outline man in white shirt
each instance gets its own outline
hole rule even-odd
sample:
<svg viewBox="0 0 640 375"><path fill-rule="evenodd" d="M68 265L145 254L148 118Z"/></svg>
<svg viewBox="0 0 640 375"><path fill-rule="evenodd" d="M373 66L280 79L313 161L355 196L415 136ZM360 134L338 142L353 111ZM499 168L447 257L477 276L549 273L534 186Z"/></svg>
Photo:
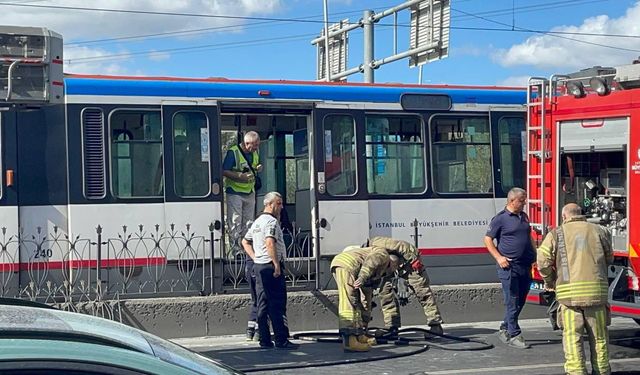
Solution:
<svg viewBox="0 0 640 375"><path fill-rule="evenodd" d="M296 349L299 345L291 343L288 339L289 331L286 324L286 282L283 273L286 250L279 221L280 212L283 208L282 196L277 192L268 192L264 198L264 211L253 223L242 241L243 248L247 254L254 262L254 273L256 277L257 307L257 319L261 348ZM272 341L268 323L269 319L273 327L275 346Z"/></svg>

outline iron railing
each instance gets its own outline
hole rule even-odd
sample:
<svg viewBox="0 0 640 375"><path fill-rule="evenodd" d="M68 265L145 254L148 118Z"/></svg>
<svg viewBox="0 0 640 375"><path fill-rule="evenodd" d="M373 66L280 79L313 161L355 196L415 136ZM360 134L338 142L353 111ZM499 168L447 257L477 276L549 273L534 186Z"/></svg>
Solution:
<svg viewBox="0 0 640 375"><path fill-rule="evenodd" d="M220 239L216 239L213 225L209 225L209 233L195 233L189 224L180 229L173 224L163 230L159 224L149 228L140 225L132 229L123 225L116 235L105 237L103 227L99 226L91 235L70 237L56 226L49 231L37 227L32 234L21 229L13 235L2 227L0 238L0 296L27 299L51 304L65 310L84 312L121 321L120 300L125 299L164 296L189 295L206 295L220 293L248 291L248 285L245 273L246 259L244 253L234 254L227 250ZM298 289L312 288L315 284L310 235L296 228L284 231L287 246L286 275L288 287ZM212 260L212 254L222 254Z"/></svg>

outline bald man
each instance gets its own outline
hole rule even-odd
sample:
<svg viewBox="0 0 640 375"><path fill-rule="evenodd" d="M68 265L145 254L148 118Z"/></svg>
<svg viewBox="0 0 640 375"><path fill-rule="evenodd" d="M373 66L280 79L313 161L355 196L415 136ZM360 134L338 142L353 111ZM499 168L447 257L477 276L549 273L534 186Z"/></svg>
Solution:
<svg viewBox="0 0 640 375"><path fill-rule="evenodd" d="M563 224L548 233L537 252L537 262L539 271L545 282L545 289L555 291L560 307L558 314L558 324L563 330L563 347L565 355L565 373L570 374L587 374L583 349L582 336L585 330L588 334L591 359L592 374L611 374L609 362L608 347L608 331L607 327L610 323L610 314L608 304L608 277L607 266L613 262L613 253L609 233L605 228L599 225L587 222L585 216L581 216L581 208L573 202L564 206L562 210Z"/></svg>

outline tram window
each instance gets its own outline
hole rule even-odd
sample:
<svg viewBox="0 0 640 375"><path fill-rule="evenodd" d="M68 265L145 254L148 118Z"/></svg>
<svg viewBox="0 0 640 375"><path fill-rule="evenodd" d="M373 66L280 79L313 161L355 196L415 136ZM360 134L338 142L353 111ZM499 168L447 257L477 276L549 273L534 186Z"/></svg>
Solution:
<svg viewBox="0 0 640 375"><path fill-rule="evenodd" d="M160 111L128 110L115 110L110 117L111 147L111 167L112 189L114 195L121 198L144 197L163 197L164 187L162 141L162 128Z"/></svg>
<svg viewBox="0 0 640 375"><path fill-rule="evenodd" d="M525 161L522 139L522 135L525 129L525 123L523 117L504 117L499 120L498 126L500 151L501 184L503 192L507 193L511 188L524 186Z"/></svg>
<svg viewBox="0 0 640 375"><path fill-rule="evenodd" d="M366 116L366 156L368 193L376 195L397 194L418 194L424 192L426 186L425 181L425 158L422 131L422 123L420 118L404 116Z"/></svg>
<svg viewBox="0 0 640 375"><path fill-rule="evenodd" d="M351 116L341 115L330 115L324 118L324 165L326 188L327 193L334 196L354 195L357 191L356 168L355 122Z"/></svg>
<svg viewBox="0 0 640 375"><path fill-rule="evenodd" d="M208 125L208 120L206 116L203 112L177 112L173 118L173 138L174 150L173 154L175 186L175 192L178 196L185 197L202 197L208 195L210 188L209 132Z"/></svg>
<svg viewBox="0 0 640 375"><path fill-rule="evenodd" d="M493 185L491 162L490 133L488 117L471 116L467 117L438 116L432 120L433 164L435 191L442 193L471 194L490 193Z"/></svg>

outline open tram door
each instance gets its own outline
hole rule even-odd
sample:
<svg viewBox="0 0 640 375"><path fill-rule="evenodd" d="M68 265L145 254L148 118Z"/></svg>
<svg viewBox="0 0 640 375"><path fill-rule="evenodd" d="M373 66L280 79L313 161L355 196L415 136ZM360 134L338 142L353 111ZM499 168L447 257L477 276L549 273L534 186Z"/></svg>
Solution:
<svg viewBox="0 0 640 375"><path fill-rule="evenodd" d="M16 291L10 289L18 287L18 277L14 274L18 269L19 261L18 244L19 224L18 193L15 179L17 171L17 152L16 111L3 107L0 111L0 226L2 230L0 234L0 239L3 248L0 258L0 289L0 295L10 295Z"/></svg>
<svg viewBox="0 0 640 375"><path fill-rule="evenodd" d="M187 239L194 235L189 248L190 252L185 251L181 248L167 254L168 258L184 261L196 259L211 259L211 246L207 242L213 229L214 243L214 257L220 256L220 241L215 241L221 237L222 217L222 202L221 163L219 156L218 108L214 101L192 101L162 103L162 119L164 166L164 194L165 230L170 233L175 233Z"/></svg>
<svg viewBox="0 0 640 375"><path fill-rule="evenodd" d="M370 235L368 194L366 184L364 119L364 112L324 106L315 110L313 118L313 163L311 181L315 189L316 205L314 225L314 233L316 248L320 257L327 259L341 252L346 246L362 244Z"/></svg>

